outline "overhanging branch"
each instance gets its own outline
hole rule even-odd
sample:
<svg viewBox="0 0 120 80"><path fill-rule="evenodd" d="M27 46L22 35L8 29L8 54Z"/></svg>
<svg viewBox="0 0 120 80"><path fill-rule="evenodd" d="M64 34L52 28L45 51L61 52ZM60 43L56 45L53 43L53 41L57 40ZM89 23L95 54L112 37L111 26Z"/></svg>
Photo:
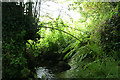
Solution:
<svg viewBox="0 0 120 80"><path fill-rule="evenodd" d="M71 36L80 41L78 38L71 34L63 30L52 27L40 26L37 27L49 28L53 29L64 32L65 33Z"/></svg>

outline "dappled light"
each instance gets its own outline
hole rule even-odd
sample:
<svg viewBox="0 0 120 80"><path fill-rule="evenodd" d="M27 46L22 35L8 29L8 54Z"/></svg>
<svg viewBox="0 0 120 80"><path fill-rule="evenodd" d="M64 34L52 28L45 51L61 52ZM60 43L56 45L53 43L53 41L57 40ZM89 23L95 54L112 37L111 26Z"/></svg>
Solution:
<svg viewBox="0 0 120 80"><path fill-rule="evenodd" d="M4 3L3 6L3 34L3 71L3 79L8 80L14 78L22 78L20 79L26 78L29 80L35 79L36 80L40 79L42 80L58 78L114 78L119 78L120 74L118 70L120 67L120 53L119 55L120 49L120 43L119 41L120 37L119 33L120 27L120 13L119 15L120 7L120 3L104 2L83 2L72 0L48 0L50 1L42 0L38 0L38 2L26 2L18 4L16 3L10 3L12 4ZM20 9L16 9L19 5ZM9 15L5 14L11 12Z"/></svg>
<svg viewBox="0 0 120 80"><path fill-rule="evenodd" d="M73 4L72 3L71 1L67 1L63 3L60 3L56 1L44 1L46 2L42 1L41 7L40 11L41 10L40 16L41 14L40 21L47 21L45 20L50 21L51 19L55 19L59 16L62 20L63 18L63 21L65 21L69 23L71 22L71 19L74 21L78 20L81 16L80 13L77 12L77 10L72 10L74 9L69 10L69 4Z"/></svg>

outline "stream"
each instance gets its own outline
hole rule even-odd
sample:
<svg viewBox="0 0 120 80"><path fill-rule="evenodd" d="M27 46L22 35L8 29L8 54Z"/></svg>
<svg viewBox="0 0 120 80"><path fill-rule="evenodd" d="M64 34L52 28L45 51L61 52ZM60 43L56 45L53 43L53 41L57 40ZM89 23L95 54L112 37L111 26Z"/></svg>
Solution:
<svg viewBox="0 0 120 80"><path fill-rule="evenodd" d="M39 67L39 69L38 67L36 71L37 75L37 79L38 78L44 79L43 78L46 80L47 79L55 78L55 76L52 72L52 71L44 67Z"/></svg>
<svg viewBox="0 0 120 80"><path fill-rule="evenodd" d="M58 73L59 72L54 73L49 69L45 67L40 67L36 69L37 77L39 79L46 80L50 80L58 78L70 78L70 76L68 76L68 72L69 74L70 70L65 71Z"/></svg>
<svg viewBox="0 0 120 80"><path fill-rule="evenodd" d="M65 73L66 75L66 72L70 70L71 68L71 66L67 63L63 61L59 61L58 63L53 65L52 67L51 64L47 63L47 67L46 65L39 67L36 69L37 77L37 78L44 79L50 79L50 80L54 78L64 78L67 76L63 74ZM43 64L45 64L44 62Z"/></svg>

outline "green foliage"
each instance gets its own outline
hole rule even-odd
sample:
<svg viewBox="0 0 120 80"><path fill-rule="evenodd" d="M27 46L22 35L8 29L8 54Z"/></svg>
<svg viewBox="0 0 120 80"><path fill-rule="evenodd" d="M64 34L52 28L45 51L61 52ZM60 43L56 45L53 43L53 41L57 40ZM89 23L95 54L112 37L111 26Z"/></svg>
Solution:
<svg viewBox="0 0 120 80"><path fill-rule="evenodd" d="M45 21L39 23L40 27L38 32L41 37L45 37L40 39L40 43L35 43L36 48L37 46L38 51L37 56L42 55L46 55L44 56L51 55L56 54L60 56L58 57L56 56L54 60L64 60L69 61L67 60L71 61L69 62L72 67L70 70L64 73L68 76L72 78L118 78L118 65L117 65L119 61L119 36L119 26L119 18L118 14L119 8L118 4L115 6L111 5L111 3L105 3L99 2L101 3L93 2L89 3L83 2L85 3L76 2L70 5L73 7L73 10L78 9L78 12L82 13L81 14L81 18L77 21L72 21L75 23L68 23L66 22L58 16L59 17L55 19L49 18L52 19L47 22ZM28 41L31 42L35 42L33 41ZM115 15L117 16L112 16ZM29 45L28 48L30 47Z"/></svg>
<svg viewBox="0 0 120 80"><path fill-rule="evenodd" d="M38 18L37 20L32 17L28 16L24 16L24 17L25 18L20 18L20 15L15 17L13 16L11 17L12 14L6 15L8 14L3 14L3 61L6 63L3 63L3 68L4 72L3 75L5 75L4 78L7 76L11 78L20 76L23 78L27 78L32 73L30 69L34 69L36 67L36 63L40 65L40 63L35 61L51 61L56 62L60 60L70 61L69 62L72 68L68 71L67 75L74 78L118 78L118 73L117 68L118 70L119 54L119 50L120 52L119 45L119 28L120 16L118 13L119 9L119 5L114 6L114 4L109 3L105 3L99 2L101 3L93 2L89 3L83 2L75 2L71 5L73 9L74 10L78 9L78 12L81 13L81 18L77 21L70 20L74 22L72 23L68 23L66 22L58 16L58 18L54 19L53 19L49 17L45 17L47 18L45 19L50 18L48 21L38 22ZM17 9L15 9L11 8L10 11L8 7L8 12L12 12ZM3 8L3 13L6 13L5 8L5 4ZM21 19L24 21L21 25L20 21ZM16 6L15 4L9 4L11 5ZM37 26L37 22L39 25L39 27ZM8 16L8 18L4 17ZM11 28L8 26L12 26ZM20 71L20 73L16 72ZM33 74L35 77L37 76ZM13 72L11 71L14 70Z"/></svg>
<svg viewBox="0 0 120 80"><path fill-rule="evenodd" d="M116 30L119 30L118 25L119 27L119 23L117 23L119 20L119 16L114 17L114 16L113 15L119 14L117 14L119 10L118 9L118 5L110 11L109 9L111 9L111 5L107 5L109 11L108 12L103 9L103 13L100 13L100 16L96 15L93 16L91 17L92 14L97 12L91 11L90 10L96 6L92 5L90 5L94 3L90 3L89 6L85 5L82 5L89 7L88 9L87 7L85 13L87 13L87 8L89 14L87 15L90 15L92 22L90 22L87 29L90 31L90 37L87 39L86 37L88 43L87 45L80 47L77 51L74 56L72 56L70 63L73 67L67 74L67 76L85 78L117 78L119 77L118 68L119 67L118 64L119 60L118 56L119 50L118 45L116 44L118 46L111 45L111 44L119 43L118 38L119 40L118 34L120 33ZM111 21L108 23L106 23L107 20L109 20ZM101 5L105 5L108 3L104 3ZM107 38L103 37L106 35ZM116 38L113 38L113 34L114 36ZM107 16L105 15L107 12ZM94 20L92 20L92 18L93 17ZM108 30L108 34L106 33ZM100 4L98 3L99 4L94 4L96 5ZM111 11L114 10L114 12ZM102 25L106 24L105 25L105 26ZM86 4L88 3L83 3ZM109 17L112 16L113 16L113 17ZM98 8L97 10L99 10ZM100 10L99 12L101 12ZM109 16L108 14L109 12ZM113 19L111 20L109 19ZM111 24L111 28L110 26ZM102 36L101 34L102 32ZM110 27L107 27L108 26ZM106 27L108 28L105 28ZM116 28L118 29L115 29Z"/></svg>
<svg viewBox="0 0 120 80"><path fill-rule="evenodd" d="M21 70L21 74L22 73L24 78L27 78L29 76L30 72L31 71L27 68L23 68L25 69Z"/></svg>
<svg viewBox="0 0 120 80"><path fill-rule="evenodd" d="M34 40L36 36L37 26L35 23L36 21L32 16L28 16L23 14L24 13L23 11L23 7L14 2L12 4L12 2L10 3L3 3L2 6L2 33L3 31L2 38L3 36L2 40L3 46L2 45L3 52L1 53L3 53L2 57L3 65L2 63L3 68L2 66L3 74L3 79L6 80L12 79L15 78L28 78L28 77L30 74L31 73L29 69L28 64L31 64L28 62L29 60L26 55L27 54L26 51L26 45L25 45L27 41L27 40L32 38ZM35 56L37 56L36 54ZM34 33L31 33L32 32Z"/></svg>
<svg viewBox="0 0 120 80"><path fill-rule="evenodd" d="M82 36L81 42L75 44L80 44L75 47L74 46L75 51L74 55L71 58L70 62L69 62L72 67L69 71L63 73L61 74L66 74L66 76L62 75L62 77L73 78L118 78L119 72L118 74L119 52L119 36L119 25L118 20L119 22L119 16L118 12L119 12L118 6L119 4L113 7L113 5L109 5L112 3L96 3L98 2L85 3L75 2L74 6L73 4L72 6L76 9L80 7L81 7L80 11L84 17L85 15L87 19L84 18L85 20L79 22L86 23L87 22L87 23L86 26L88 26L84 29L87 29ZM67 58L73 49L71 49L71 48L70 43L64 50L65 52L70 49L72 50L66 54L64 58ZM85 41L86 44L82 45ZM72 45L74 42L71 43L71 44ZM90 36L85 36L88 35ZM111 22L108 22L109 21ZM78 25L78 22L77 23Z"/></svg>

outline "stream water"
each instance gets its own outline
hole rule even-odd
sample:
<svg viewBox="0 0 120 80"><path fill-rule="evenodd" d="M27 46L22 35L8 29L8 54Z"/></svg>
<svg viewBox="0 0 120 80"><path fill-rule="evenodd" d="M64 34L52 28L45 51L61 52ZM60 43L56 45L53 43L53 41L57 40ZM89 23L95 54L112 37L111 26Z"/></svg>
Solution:
<svg viewBox="0 0 120 80"><path fill-rule="evenodd" d="M66 71L59 73L54 73L49 69L48 69L45 67L40 67L36 69L37 77L38 78L45 80L50 80L58 78L65 78L66 76L65 75L67 71ZM62 75L62 76L61 77L61 75Z"/></svg>
<svg viewBox="0 0 120 80"><path fill-rule="evenodd" d="M39 69L38 67L36 71L37 75L37 78L42 78L40 79L45 78L43 79L55 78L54 75L51 70L48 69L44 67L39 67Z"/></svg>

